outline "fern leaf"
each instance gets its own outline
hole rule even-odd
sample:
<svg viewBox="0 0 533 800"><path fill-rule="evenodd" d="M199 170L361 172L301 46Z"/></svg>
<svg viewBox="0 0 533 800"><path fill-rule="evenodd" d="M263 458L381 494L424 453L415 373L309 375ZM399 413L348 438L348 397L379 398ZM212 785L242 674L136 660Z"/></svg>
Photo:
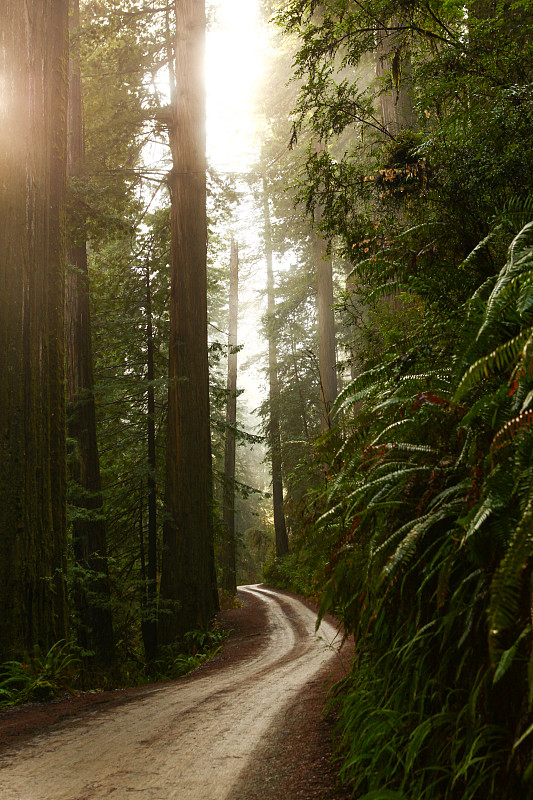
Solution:
<svg viewBox="0 0 533 800"><path fill-rule="evenodd" d="M501 345L489 354L477 360L468 370L462 378L456 391L454 400L458 400L470 389L484 378L488 377L496 369L501 371L510 368L515 362L524 345L527 345L533 331L533 327L529 327L512 339Z"/></svg>
<svg viewBox="0 0 533 800"><path fill-rule="evenodd" d="M533 220L524 226L514 238L509 248L508 261L509 269L512 269L517 259L524 255L525 246L528 240L530 240L533 235Z"/></svg>
<svg viewBox="0 0 533 800"><path fill-rule="evenodd" d="M368 389L375 385L378 385L379 380L382 376L388 365L381 366L368 370L360 374L341 391L337 397L334 406L335 410L339 410L345 400L353 396L363 390Z"/></svg>
<svg viewBox="0 0 533 800"><path fill-rule="evenodd" d="M391 534L378 546L373 551L373 556L376 556L388 549L396 542L411 532L414 527L428 520L434 515L431 511L424 516L411 520L403 525Z"/></svg>
<svg viewBox="0 0 533 800"><path fill-rule="evenodd" d="M523 412L527 410L532 403L533 401L533 390L532 390L528 392L528 393L522 404L520 411Z"/></svg>
<svg viewBox="0 0 533 800"><path fill-rule="evenodd" d="M388 450L392 450L396 449L405 451L415 453L438 454L440 452L428 445L419 445L411 443L395 442L397 443L386 443L385 445Z"/></svg>
<svg viewBox="0 0 533 800"><path fill-rule="evenodd" d="M496 684L506 673L514 660L520 644L531 632L531 625L527 625L512 646L512 647L502 653L494 674L493 680L493 684Z"/></svg>
<svg viewBox="0 0 533 800"><path fill-rule="evenodd" d="M413 422L413 418L407 418L392 423L382 430L369 445L373 448L379 442L382 437L392 430L396 430L397 428Z"/></svg>
<svg viewBox="0 0 533 800"><path fill-rule="evenodd" d="M507 422L496 434L492 442L490 450L491 458L503 447L512 443L515 437L522 433L531 431L533 428L533 409L520 413L520 414Z"/></svg>
<svg viewBox="0 0 533 800"><path fill-rule="evenodd" d="M377 287L369 294L366 302L370 305L376 301L388 296L399 293L406 290L406 285L398 280L393 281L389 281Z"/></svg>
<svg viewBox="0 0 533 800"><path fill-rule="evenodd" d="M490 629L489 640L493 654L495 649L500 633L514 623L518 611L523 571L528 559L533 554L533 498L530 497L520 520L514 532L505 555L492 579L489 612Z"/></svg>
<svg viewBox="0 0 533 800"><path fill-rule="evenodd" d="M517 305L518 310L521 315L523 315L529 312L533 309L533 274L527 276L527 279L520 282L520 292Z"/></svg>
<svg viewBox="0 0 533 800"><path fill-rule="evenodd" d="M386 474L366 483L362 486L352 492L348 499L355 500L349 508L348 513L355 513L358 504L374 491L380 491L384 484L390 483L390 489L395 488L399 490L403 489L404 483L404 479L417 472L427 472L430 467L422 466L413 466L407 465L390 473ZM371 502L371 498L366 501Z"/></svg>
<svg viewBox="0 0 533 800"><path fill-rule="evenodd" d="M440 381L449 386L451 370L446 371L442 370L438 371L432 371L424 373L404 375L400 377L400 382L415 381L426 381L430 379Z"/></svg>
<svg viewBox="0 0 533 800"><path fill-rule="evenodd" d="M493 514L494 512L501 504L495 504L493 497L490 497L486 499L478 510L474 518L470 523L461 540L461 546L464 546L467 540L476 533Z"/></svg>
<svg viewBox="0 0 533 800"><path fill-rule="evenodd" d="M472 265L473 265L481 253L487 249L489 245L501 229L502 225L498 225L492 230L489 233L484 239L480 241L461 264L461 269L467 269Z"/></svg>
<svg viewBox="0 0 533 800"><path fill-rule="evenodd" d="M390 557L389 562L383 569L383 578L390 578L394 576L398 570L406 565L413 555L420 539L438 522L452 514L452 507L446 507L446 508L425 517L415 525L398 546L394 554Z"/></svg>

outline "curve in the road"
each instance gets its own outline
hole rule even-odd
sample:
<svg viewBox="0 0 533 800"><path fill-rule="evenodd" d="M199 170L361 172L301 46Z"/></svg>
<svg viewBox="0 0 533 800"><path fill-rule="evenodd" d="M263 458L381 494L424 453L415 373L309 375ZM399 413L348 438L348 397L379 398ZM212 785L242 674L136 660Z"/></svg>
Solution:
<svg viewBox="0 0 533 800"><path fill-rule="evenodd" d="M231 790L273 719L335 653L336 629L325 621L315 633L316 614L297 599L256 585L239 589L265 603L269 622L268 644L252 657L226 669L149 690L141 699L110 711L96 712L88 718L69 720L62 728L40 734L23 746L6 752L0 761L0 799L5 800L124 800L135 797L150 800L231 800Z"/></svg>

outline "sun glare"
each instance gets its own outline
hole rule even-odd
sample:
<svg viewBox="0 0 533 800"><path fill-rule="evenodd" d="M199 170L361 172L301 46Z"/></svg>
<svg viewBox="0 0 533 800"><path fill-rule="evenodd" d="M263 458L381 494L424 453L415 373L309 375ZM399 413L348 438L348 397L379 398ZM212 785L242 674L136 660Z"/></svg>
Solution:
<svg viewBox="0 0 533 800"><path fill-rule="evenodd" d="M253 93L262 69L264 46L258 19L258 10L255 0L214 0L216 19L207 37L207 145L210 162L221 172L234 172L245 171L250 168L257 156L256 124L253 113Z"/></svg>

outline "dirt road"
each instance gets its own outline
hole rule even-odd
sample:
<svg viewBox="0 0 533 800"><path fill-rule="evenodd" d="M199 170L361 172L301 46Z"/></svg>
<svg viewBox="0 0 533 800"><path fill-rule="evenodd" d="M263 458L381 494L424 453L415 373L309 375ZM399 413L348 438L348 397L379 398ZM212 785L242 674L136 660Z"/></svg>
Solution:
<svg viewBox="0 0 533 800"><path fill-rule="evenodd" d="M335 654L334 643L336 632L332 625L324 621L317 635L314 630L316 615L298 600L260 587L242 587L243 592L265 604L269 628L266 647L228 669L215 670L152 689L127 705L107 711L96 711L88 717L73 719L53 730L38 735L22 746L5 752L0 761L0 799L5 800L89 800L139 798L143 800L231 800L233 786L242 781L251 756L275 717Z"/></svg>

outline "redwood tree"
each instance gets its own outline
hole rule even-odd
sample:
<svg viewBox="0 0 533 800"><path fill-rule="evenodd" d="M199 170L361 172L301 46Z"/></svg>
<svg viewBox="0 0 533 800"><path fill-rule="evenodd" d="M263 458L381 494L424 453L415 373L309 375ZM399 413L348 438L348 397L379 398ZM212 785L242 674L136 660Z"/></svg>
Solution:
<svg viewBox="0 0 533 800"><path fill-rule="evenodd" d="M321 397L321 426L323 431L330 428L332 424L332 407L337 395L336 351L335 344L335 323L333 303L334 299L333 292L332 261L327 252L326 241L318 234L314 232L312 236L317 269L317 295L319 338L319 362Z"/></svg>
<svg viewBox="0 0 533 800"><path fill-rule="evenodd" d="M223 500L223 516L224 528L221 559L222 567L221 588L232 595L236 592L236 550L235 527L235 471L236 449L235 433L237 398L237 342L238 320L238 269L239 265L238 244L232 236L231 242L228 342L227 400L226 411L226 427Z"/></svg>
<svg viewBox="0 0 533 800"><path fill-rule="evenodd" d="M73 228L70 233L66 287L66 313L65 318L66 362L67 424L69 443L69 498L73 510L77 509L72 524L72 542L77 571L74 593L77 615L78 639L81 646L94 653L97 662L106 663L113 659L113 633L108 575L106 529L102 499L93 384L93 364L91 338L87 252L84 232ZM71 53L69 73L68 138L68 173L71 178L79 179L83 176L84 160L84 145L82 115L82 89L79 59ZM70 28L75 35L79 25L79 0L71 0Z"/></svg>
<svg viewBox="0 0 533 800"><path fill-rule="evenodd" d="M65 568L66 538L66 481L64 383L64 203L65 193L68 39L68 0L32 0L23 10L18 0L2 0L0 7L0 105L4 122L0 128L0 311L0 557L0 660L31 650L37 644L46 647L66 634Z"/></svg>
<svg viewBox="0 0 533 800"><path fill-rule="evenodd" d="M166 461L166 519L164 524L159 643L169 643L191 629L206 625L218 606L213 551L212 480L208 368L206 250L207 240L206 204L205 105L204 63L206 18L204 0L176 0L175 76L176 86L170 109L169 134L173 165L168 181L171 197L171 284L167 454Z"/></svg>
<svg viewBox="0 0 533 800"><path fill-rule="evenodd" d="M268 191L266 178L263 177L263 203L265 234L265 251L267 266L267 316L269 355L269 394L270 410L269 435L271 455L273 507L275 535L276 556L281 557L288 553L288 539L283 504L283 486L279 402L279 391L276 338L273 330L275 315L275 301L273 267L273 252L270 213Z"/></svg>

